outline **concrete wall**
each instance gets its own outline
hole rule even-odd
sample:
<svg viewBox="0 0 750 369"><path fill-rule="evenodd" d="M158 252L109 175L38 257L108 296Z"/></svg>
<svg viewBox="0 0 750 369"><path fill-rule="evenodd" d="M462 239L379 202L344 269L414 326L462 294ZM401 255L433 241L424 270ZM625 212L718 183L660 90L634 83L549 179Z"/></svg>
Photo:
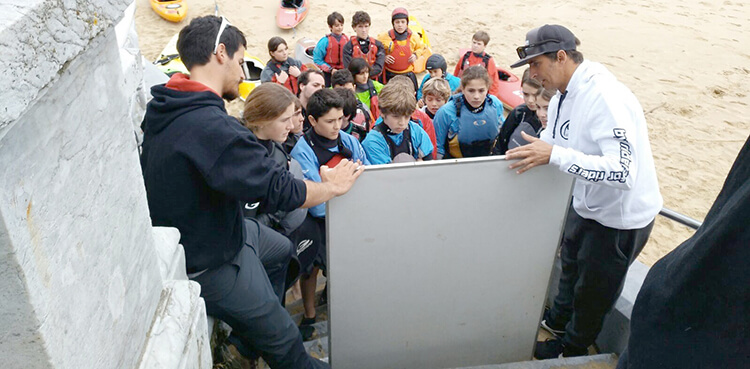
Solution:
<svg viewBox="0 0 750 369"><path fill-rule="evenodd" d="M4 368L61 368L210 367L203 302L199 297L199 286L184 277L184 258L177 236L153 238L133 127L141 119L145 103L142 63L133 26L133 0L83 1L10 1L0 3L0 61L3 65L0 116L0 297L0 355Z"/></svg>

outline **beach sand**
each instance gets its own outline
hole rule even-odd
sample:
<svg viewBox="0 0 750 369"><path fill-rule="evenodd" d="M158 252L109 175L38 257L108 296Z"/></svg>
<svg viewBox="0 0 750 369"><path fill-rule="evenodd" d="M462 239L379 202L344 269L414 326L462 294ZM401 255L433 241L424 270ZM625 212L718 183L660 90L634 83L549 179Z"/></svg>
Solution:
<svg viewBox="0 0 750 369"><path fill-rule="evenodd" d="M372 18L371 35L375 36L390 27L390 13L396 6L406 6L427 30L434 52L445 55L451 71L458 59L458 49L469 45L474 31L486 30L492 38L486 49L501 67L516 61L515 48L522 44L529 29L547 23L563 24L573 31L582 43L579 49L587 59L603 63L636 94L646 114L650 140L665 206L701 221L716 197L736 156L750 132L750 33L750 6L740 1L687 1L669 0L657 3L645 0L584 0L555 3L537 0L496 5L466 0L438 0L412 4L384 0L374 1L352 0L345 2L327 2L311 0L311 9L306 19L295 31L276 28L275 17L278 1L218 0L219 11L245 33L248 39L248 51L264 61L268 59L266 44L270 36L283 36L292 50L299 37L318 39L328 32L326 17L331 11L339 11L345 17L345 33L352 35L351 16L356 10L366 10ZM142 54L149 60L154 60L172 36L193 17L214 14L214 1L190 0L188 19L178 24L167 22L153 13L147 0L137 0L136 22ZM639 259L649 266L694 233L691 229L658 216L653 233ZM237 103L232 103L229 112L238 111ZM513 70L519 77L524 69Z"/></svg>

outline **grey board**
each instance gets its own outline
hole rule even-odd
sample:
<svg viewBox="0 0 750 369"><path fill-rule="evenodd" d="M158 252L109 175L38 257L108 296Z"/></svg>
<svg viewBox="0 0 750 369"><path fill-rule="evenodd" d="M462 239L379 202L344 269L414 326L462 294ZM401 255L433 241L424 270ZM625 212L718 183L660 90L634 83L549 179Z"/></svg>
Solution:
<svg viewBox="0 0 750 369"><path fill-rule="evenodd" d="M351 191L344 196L329 201L327 211L330 340L330 358L333 369L404 368L448 368L517 362L531 359L552 266L571 192L573 178L550 166L537 167L521 175L511 171L503 157L484 158L368 167Z"/></svg>

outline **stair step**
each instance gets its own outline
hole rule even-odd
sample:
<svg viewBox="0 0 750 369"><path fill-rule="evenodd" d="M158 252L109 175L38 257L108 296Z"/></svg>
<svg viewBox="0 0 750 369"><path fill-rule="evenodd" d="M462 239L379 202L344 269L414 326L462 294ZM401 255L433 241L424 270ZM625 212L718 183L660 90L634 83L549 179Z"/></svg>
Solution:
<svg viewBox="0 0 750 369"><path fill-rule="evenodd" d="M616 368L618 357L613 354L600 354L595 355L576 357L529 361L495 365L489 365L460 368L461 369L612 369Z"/></svg>

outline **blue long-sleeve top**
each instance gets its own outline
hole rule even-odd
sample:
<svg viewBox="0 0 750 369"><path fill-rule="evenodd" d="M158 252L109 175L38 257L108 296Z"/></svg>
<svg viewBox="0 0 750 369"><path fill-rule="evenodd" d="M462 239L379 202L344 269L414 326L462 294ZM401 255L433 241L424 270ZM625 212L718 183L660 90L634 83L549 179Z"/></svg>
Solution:
<svg viewBox="0 0 750 369"><path fill-rule="evenodd" d="M473 113L467 109L464 102L460 102L461 115L460 119L457 115L455 99L463 99L463 94L458 94L451 97L449 101L438 110L433 121L436 134L437 150L440 155L445 155L446 151L446 139L449 132L457 133L459 142L464 143L469 143L485 139L494 140L498 133L500 128L504 122L502 102L496 97L488 94L488 101L485 101L485 106L483 111L479 113ZM487 123L491 129L486 129ZM476 124L476 122L484 122L481 124ZM491 100L492 104L488 104Z"/></svg>
<svg viewBox="0 0 750 369"><path fill-rule="evenodd" d="M371 130L367 135L365 139L362 143L365 152L371 164L387 164L393 162L390 154L390 150L385 138L378 130ZM431 155L434 149L429 137L422 127L412 121L408 124L411 135L412 146L417 152L421 152L421 157ZM403 132L393 135L387 135L393 140L395 145L400 145L403 140L404 133ZM374 124L377 125L384 122L381 116Z"/></svg>
<svg viewBox="0 0 750 369"><path fill-rule="evenodd" d="M317 157L305 138L303 137L297 143L292 150L291 157L299 162L305 179L316 182L321 182L321 178L319 172L321 166L326 163L319 163ZM370 163L361 145L357 139L341 130L339 133L343 144L347 148L352 151L352 157L350 160L355 162L359 160L365 165L369 165ZM325 203L309 208L308 213L315 217L321 218L325 217ZM328 149L332 152L338 152L338 147Z"/></svg>

